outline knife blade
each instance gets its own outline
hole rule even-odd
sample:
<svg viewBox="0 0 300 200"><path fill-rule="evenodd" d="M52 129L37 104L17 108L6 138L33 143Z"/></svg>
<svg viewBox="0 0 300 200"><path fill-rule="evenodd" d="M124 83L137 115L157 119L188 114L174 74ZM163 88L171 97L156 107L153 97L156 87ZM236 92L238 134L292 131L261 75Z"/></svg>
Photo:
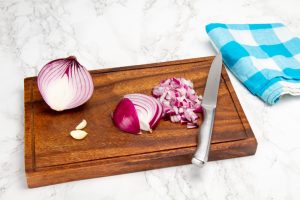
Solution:
<svg viewBox="0 0 300 200"><path fill-rule="evenodd" d="M192 163L200 167L202 166L207 162L208 158L211 139L212 132L214 121L215 110L216 106L220 80L221 76L222 64L222 55L219 53L214 59L211 65L208 76L204 92L202 104L203 110L204 120L199 131L198 138L198 145L196 151L192 160Z"/></svg>

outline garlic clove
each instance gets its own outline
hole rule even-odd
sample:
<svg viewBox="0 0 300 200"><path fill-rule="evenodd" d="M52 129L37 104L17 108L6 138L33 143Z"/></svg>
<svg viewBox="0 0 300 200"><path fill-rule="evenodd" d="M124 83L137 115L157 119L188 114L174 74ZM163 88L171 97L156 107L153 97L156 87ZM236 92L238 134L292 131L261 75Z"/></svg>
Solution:
<svg viewBox="0 0 300 200"><path fill-rule="evenodd" d="M75 139L80 140L86 137L88 133L86 131L80 130L74 130L70 132L70 135Z"/></svg>
<svg viewBox="0 0 300 200"><path fill-rule="evenodd" d="M76 127L75 129L78 130L84 129L86 127L87 123L87 122L84 118Z"/></svg>

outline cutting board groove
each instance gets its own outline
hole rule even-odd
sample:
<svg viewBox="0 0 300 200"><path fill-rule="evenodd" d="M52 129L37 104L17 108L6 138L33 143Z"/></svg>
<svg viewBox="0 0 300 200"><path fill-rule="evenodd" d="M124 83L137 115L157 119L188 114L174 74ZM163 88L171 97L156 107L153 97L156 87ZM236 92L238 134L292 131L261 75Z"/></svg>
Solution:
<svg viewBox="0 0 300 200"><path fill-rule="evenodd" d="M52 111L42 99L37 87L36 76L24 79L25 136L25 168L28 186L35 187L89 178L99 177L179 165L189 164L197 144L197 135L198 129L187 129L184 125L176 124L162 120L153 134L134 135L121 132L115 128L109 116L123 95L130 93L144 93L150 95L153 87L158 84L160 80L173 77L182 77L192 80L198 94L203 94L207 76L213 57L207 57L175 61L107 69L95 70L91 71L95 87L92 98L85 104L75 109L59 112ZM256 152L257 142L232 86L225 69L223 69L218 97L218 101L209 158L210 161L252 155ZM69 132L84 118L88 123L86 130L89 134L83 141L76 141L70 137ZM202 116L200 116L199 125L202 121Z"/></svg>

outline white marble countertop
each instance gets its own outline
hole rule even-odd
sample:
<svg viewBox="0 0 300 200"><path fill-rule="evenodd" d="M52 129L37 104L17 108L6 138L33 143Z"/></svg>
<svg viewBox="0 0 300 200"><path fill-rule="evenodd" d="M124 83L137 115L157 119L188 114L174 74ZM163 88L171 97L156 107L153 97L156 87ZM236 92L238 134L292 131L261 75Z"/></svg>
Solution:
<svg viewBox="0 0 300 200"><path fill-rule="evenodd" d="M132 199L170 200L177 199L248 199L291 200L300 198L300 97L296 98L285 97L277 104L271 107L264 104L258 99L250 94L235 78L231 77L234 87L258 141L258 148L255 156L211 162L200 171L191 165L161 169L116 176L79 181L32 189L28 189L25 182L23 152L24 137L23 112L23 77L36 75L45 63L56 58L75 55L81 63L89 69L95 69L205 56L214 54L204 29L205 25L210 22L241 23L282 22L300 36L300 1L294 0L277 1L273 0L205 0L159 0L50 0L46 1L28 0L0 0L0 92L0 121L1 125L0 138L0 200L17 199L73 199Z"/></svg>

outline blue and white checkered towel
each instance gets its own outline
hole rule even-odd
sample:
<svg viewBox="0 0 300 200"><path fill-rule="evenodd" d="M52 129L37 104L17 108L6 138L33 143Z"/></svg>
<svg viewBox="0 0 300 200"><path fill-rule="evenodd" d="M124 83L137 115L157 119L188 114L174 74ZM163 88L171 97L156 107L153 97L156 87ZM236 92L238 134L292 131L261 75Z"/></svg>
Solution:
<svg viewBox="0 0 300 200"><path fill-rule="evenodd" d="M226 24L214 23L206 25L206 30L214 46L221 51L224 62L230 70L253 94L258 96L265 102L269 104L273 104L277 102L281 96L285 94L300 95L300 39L292 35L290 31L282 23L262 24Z"/></svg>

